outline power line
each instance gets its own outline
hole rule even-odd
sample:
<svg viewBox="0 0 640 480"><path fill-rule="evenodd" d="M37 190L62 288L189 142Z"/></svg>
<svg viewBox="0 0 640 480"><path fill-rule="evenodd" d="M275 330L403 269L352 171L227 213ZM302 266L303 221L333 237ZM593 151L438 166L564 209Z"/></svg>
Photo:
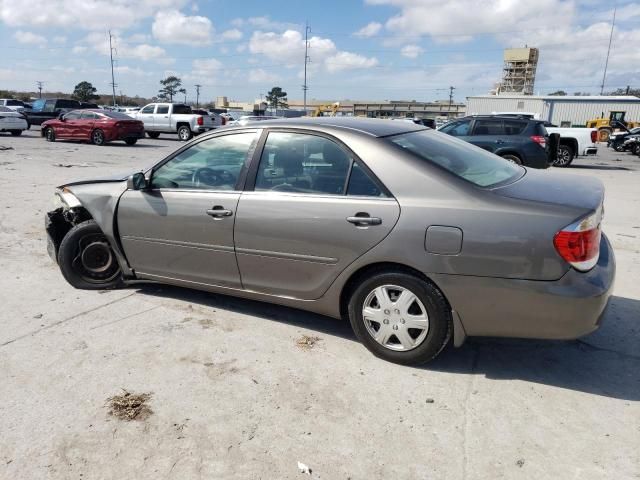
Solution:
<svg viewBox="0 0 640 480"><path fill-rule="evenodd" d="M115 108L117 102L116 101L116 92L115 94L116 85L114 77L114 63L113 56L112 35L110 29L108 33L109 35L109 41L110 55L111 73L112 81L111 83L112 87L113 101L113 105Z"/></svg>

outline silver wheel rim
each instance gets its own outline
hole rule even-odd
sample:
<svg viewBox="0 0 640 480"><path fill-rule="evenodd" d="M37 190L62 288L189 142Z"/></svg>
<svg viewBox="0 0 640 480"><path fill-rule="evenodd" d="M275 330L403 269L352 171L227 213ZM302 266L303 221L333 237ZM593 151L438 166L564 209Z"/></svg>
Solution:
<svg viewBox="0 0 640 480"><path fill-rule="evenodd" d="M48 130L47 128L46 136L47 140L52 141L54 136L53 133L53 131L50 127Z"/></svg>
<svg viewBox="0 0 640 480"><path fill-rule="evenodd" d="M101 144L103 141L103 135L101 131L95 131L93 135L93 140L95 144Z"/></svg>
<svg viewBox="0 0 640 480"><path fill-rule="evenodd" d="M557 153L558 157L555 163L558 165L564 166L564 165L568 164L569 160L570 154L567 148L559 148Z"/></svg>
<svg viewBox="0 0 640 480"><path fill-rule="evenodd" d="M181 139L186 141L188 138L189 134L186 128L181 128L180 131L180 137Z"/></svg>
<svg viewBox="0 0 640 480"><path fill-rule="evenodd" d="M429 321L427 311L420 299L410 290L404 287L393 285L382 285L371 291L365 299L362 309L362 318L368 333L378 343L388 349L396 351L408 351L414 349L424 342L429 330Z"/></svg>

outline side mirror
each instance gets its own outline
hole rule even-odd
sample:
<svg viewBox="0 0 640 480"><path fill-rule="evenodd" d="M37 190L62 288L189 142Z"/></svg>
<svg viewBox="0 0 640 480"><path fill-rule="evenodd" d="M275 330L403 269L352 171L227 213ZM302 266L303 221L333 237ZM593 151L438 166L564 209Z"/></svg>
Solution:
<svg viewBox="0 0 640 480"><path fill-rule="evenodd" d="M58 115L58 118L59 120L64 122L65 120L64 116L64 112L60 112Z"/></svg>
<svg viewBox="0 0 640 480"><path fill-rule="evenodd" d="M148 188L148 182L145 177L143 172L137 172L127 178L127 189L132 190L143 190Z"/></svg>

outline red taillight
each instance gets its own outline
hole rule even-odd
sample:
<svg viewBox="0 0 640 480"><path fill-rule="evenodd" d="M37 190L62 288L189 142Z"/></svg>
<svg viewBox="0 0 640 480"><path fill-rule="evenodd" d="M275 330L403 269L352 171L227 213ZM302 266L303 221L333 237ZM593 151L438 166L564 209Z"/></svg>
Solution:
<svg viewBox="0 0 640 480"><path fill-rule="evenodd" d="M203 125L204 121L202 116L199 116L197 119L197 124L201 126Z"/></svg>
<svg viewBox="0 0 640 480"><path fill-rule="evenodd" d="M544 136L535 135L530 137L531 139L532 140L537 143L544 148L546 147L546 140Z"/></svg>
<svg viewBox="0 0 640 480"><path fill-rule="evenodd" d="M596 144L598 135L596 130L593 130L590 132L591 142Z"/></svg>
<svg viewBox="0 0 640 480"><path fill-rule="evenodd" d="M595 266L599 258L599 251L601 236L601 231L600 224L602 216L602 209L600 208L596 213L564 228L555 234L553 242L556 250L561 257L579 271L585 271L589 270Z"/></svg>

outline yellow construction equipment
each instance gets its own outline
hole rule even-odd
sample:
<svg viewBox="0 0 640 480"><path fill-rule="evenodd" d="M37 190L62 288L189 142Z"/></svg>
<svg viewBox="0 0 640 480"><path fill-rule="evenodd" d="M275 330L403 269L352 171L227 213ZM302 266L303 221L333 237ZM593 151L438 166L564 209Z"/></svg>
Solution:
<svg viewBox="0 0 640 480"><path fill-rule="evenodd" d="M317 106L315 110L311 114L312 117L327 116L335 117L340 107L340 102L334 102L336 103L321 105Z"/></svg>
<svg viewBox="0 0 640 480"><path fill-rule="evenodd" d="M611 111L608 119L603 116L599 118L589 120L585 123L587 128L594 128L598 129L598 141L602 142L606 142L613 131L619 129L623 126L629 129L640 126L640 122L630 122L625 120L626 111Z"/></svg>

